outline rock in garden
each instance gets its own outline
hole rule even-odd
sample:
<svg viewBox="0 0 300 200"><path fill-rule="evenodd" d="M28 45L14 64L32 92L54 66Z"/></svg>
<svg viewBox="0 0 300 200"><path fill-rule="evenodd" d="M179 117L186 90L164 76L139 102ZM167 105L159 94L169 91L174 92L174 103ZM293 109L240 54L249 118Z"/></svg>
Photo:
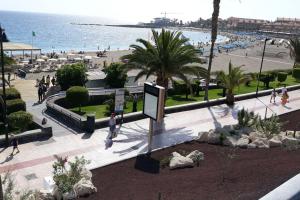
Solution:
<svg viewBox="0 0 300 200"><path fill-rule="evenodd" d="M170 169L173 169L187 167L192 167L194 163L192 159L191 158L185 157L176 152L173 152L172 155L173 156L170 161L169 165Z"/></svg>
<svg viewBox="0 0 300 200"><path fill-rule="evenodd" d="M289 137L294 137L295 133L296 132L292 131L288 130L287 132L286 130L286 136Z"/></svg>
<svg viewBox="0 0 300 200"><path fill-rule="evenodd" d="M74 191L74 190L71 191L63 194L63 200L75 200L77 197L75 192Z"/></svg>
<svg viewBox="0 0 300 200"><path fill-rule="evenodd" d="M299 140L295 138L288 137L284 137L282 141L282 144L286 147L297 147L299 143Z"/></svg>
<svg viewBox="0 0 300 200"><path fill-rule="evenodd" d="M77 183L73 186L73 188L78 197L83 197L88 196L93 193L97 192L97 188L94 186L90 180L87 180L83 178L84 179L82 179Z"/></svg>
<svg viewBox="0 0 300 200"><path fill-rule="evenodd" d="M248 134L247 135L251 133L252 131L253 133L253 128L249 127L244 127L240 129L239 128L238 132L240 135L244 134Z"/></svg>
<svg viewBox="0 0 300 200"><path fill-rule="evenodd" d="M269 148L269 143L267 139L265 138L258 138L251 143L255 144L257 148Z"/></svg>
<svg viewBox="0 0 300 200"><path fill-rule="evenodd" d="M223 145L226 146L235 147L237 144L237 139L235 139L235 138L231 136L227 136L223 142Z"/></svg>
<svg viewBox="0 0 300 200"><path fill-rule="evenodd" d="M296 131L295 133L295 137L296 139L300 139L300 131Z"/></svg>
<svg viewBox="0 0 300 200"><path fill-rule="evenodd" d="M92 175L91 171L87 170L89 169L84 168L81 172L82 179L83 178L87 180L91 180L92 179Z"/></svg>
<svg viewBox="0 0 300 200"><path fill-rule="evenodd" d="M269 147L272 147L270 148L275 147L279 147L283 144L282 143L281 141L274 138L273 138L269 140Z"/></svg>
<svg viewBox="0 0 300 200"><path fill-rule="evenodd" d="M54 195L53 197L52 193L47 190L41 190L37 193L39 193L39 200L55 200Z"/></svg>
<svg viewBox="0 0 300 200"><path fill-rule="evenodd" d="M237 142L237 146L241 148L247 148L249 143L249 139L246 137L241 137Z"/></svg>
<svg viewBox="0 0 300 200"><path fill-rule="evenodd" d="M257 138L261 137L261 134L257 132L252 132L250 133L249 134L249 138L252 142L256 140Z"/></svg>
<svg viewBox="0 0 300 200"><path fill-rule="evenodd" d="M256 147L256 145L252 143L248 144L247 148L250 149L255 149Z"/></svg>
<svg viewBox="0 0 300 200"><path fill-rule="evenodd" d="M198 139L199 142L205 142L205 144L208 140L208 136L209 132L199 132L198 135L199 138Z"/></svg>
<svg viewBox="0 0 300 200"><path fill-rule="evenodd" d="M213 131L209 131L208 137L208 141L206 141L210 144L220 144L220 134L217 133Z"/></svg>
<svg viewBox="0 0 300 200"><path fill-rule="evenodd" d="M55 199L62 199L62 195L57 186L56 185L53 187L52 194L53 195Z"/></svg>
<svg viewBox="0 0 300 200"><path fill-rule="evenodd" d="M204 153L201 152L197 150L193 151L185 157L192 159L194 161L192 162L197 162L201 160L204 160Z"/></svg>

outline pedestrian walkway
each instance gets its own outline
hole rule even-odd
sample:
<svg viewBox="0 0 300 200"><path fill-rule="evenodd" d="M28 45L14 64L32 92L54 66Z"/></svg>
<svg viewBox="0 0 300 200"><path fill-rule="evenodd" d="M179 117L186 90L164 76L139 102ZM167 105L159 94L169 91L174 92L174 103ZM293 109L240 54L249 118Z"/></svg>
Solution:
<svg viewBox="0 0 300 200"><path fill-rule="evenodd" d="M19 148L21 152L12 157L8 156L12 152L12 147L0 151L0 173L10 170L15 174L15 178L20 188L34 188L38 189L43 187L43 177L51 176L52 170L52 164L55 159L54 155L66 156L70 159L76 156L84 156L92 162L87 166L91 169L101 167L116 162L133 157L139 154L147 152L148 148L147 143L148 139L147 136L149 125L149 119L145 119L127 123L123 125L111 148L106 149L105 145L105 141L108 135L108 128L98 129L91 135L70 132L66 129L66 133L57 134L56 130L64 132L64 128L60 126L50 119L49 123L56 124L54 130L54 137L44 142L36 142L20 145ZM194 139L198 134L199 131L207 131L216 127L236 123L237 121L237 112L244 107L249 110L258 113L262 116L270 116L274 113L281 114L293 111L300 108L300 90L289 93L291 98L289 103L284 107L280 105L278 97L278 104L269 104L270 96L237 102L233 108L223 105L170 114L167 115L164 122L165 130L162 134L154 136L152 149L156 150L162 148ZM29 111L38 115L44 104L40 104L41 107L31 107Z"/></svg>

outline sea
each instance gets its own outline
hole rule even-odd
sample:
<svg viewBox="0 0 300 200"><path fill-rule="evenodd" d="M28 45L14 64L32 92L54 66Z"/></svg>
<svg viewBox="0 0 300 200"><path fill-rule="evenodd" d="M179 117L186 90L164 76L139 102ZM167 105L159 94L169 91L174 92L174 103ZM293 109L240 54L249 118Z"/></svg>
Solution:
<svg viewBox="0 0 300 200"><path fill-rule="evenodd" d="M30 44L41 49L43 53L64 51L68 52L73 51L94 51L107 49L114 50L128 50L131 44L137 44L136 41L139 37L147 40L151 40L151 30L147 28L133 28L104 26L108 24L118 24L118 22L111 20L97 17L83 16L60 15L56 14L47 14L23 12L5 11L0 11L0 23L3 29L4 28L9 40L12 42L16 42ZM196 31L182 31L184 36L190 39L190 44L197 44L201 42L205 43L210 41L210 34ZM217 42L221 42L226 40L226 37L222 36L218 36ZM100 25L79 25L77 24L102 24Z"/></svg>

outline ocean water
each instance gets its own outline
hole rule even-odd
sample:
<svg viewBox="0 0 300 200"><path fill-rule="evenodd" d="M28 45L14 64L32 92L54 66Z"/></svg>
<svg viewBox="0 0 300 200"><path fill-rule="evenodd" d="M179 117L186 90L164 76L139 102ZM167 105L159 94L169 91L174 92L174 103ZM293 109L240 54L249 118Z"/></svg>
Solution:
<svg viewBox="0 0 300 200"><path fill-rule="evenodd" d="M105 19L94 17L59 15L51 14L29 13L22 12L0 11L0 23L5 30L8 37L11 42L17 42L26 43L42 49L42 52L63 51L90 51L103 50L109 47L111 50L124 49L128 49L131 44L135 44L137 38L149 39L151 36L151 30L143 28L127 28L121 27L99 26L90 25L86 26L75 25L71 23L82 23L89 24L93 23L102 24L116 24L116 22ZM206 33L191 31L182 31L184 36L190 39L190 43L209 42L210 40L210 34ZM226 39L224 36L218 36L218 41L222 41ZM35 31L36 36L32 38L32 31Z"/></svg>

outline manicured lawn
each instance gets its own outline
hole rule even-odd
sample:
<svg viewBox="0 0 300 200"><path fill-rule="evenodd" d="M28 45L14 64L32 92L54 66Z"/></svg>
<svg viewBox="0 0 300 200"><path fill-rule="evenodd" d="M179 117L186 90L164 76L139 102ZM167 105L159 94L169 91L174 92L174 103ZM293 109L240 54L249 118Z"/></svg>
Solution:
<svg viewBox="0 0 300 200"><path fill-rule="evenodd" d="M204 91L201 91L199 95L200 96L193 96L189 95L187 100L185 94L168 96L166 103L166 107L171 106L186 104L190 103L203 101L204 95ZM105 117L106 105L92 105L90 106L86 106L81 108L82 113L78 113L78 108L69 109L75 112L84 116L85 116L90 113L95 113L97 119ZM253 92L257 91L256 90L257 83L256 81L252 81L249 86L245 86L244 84L240 85L240 87L236 89L235 93L238 94L243 94ZM209 99L214 99L221 98L222 96L222 89L212 89L210 90L209 91ZM286 81L281 84L285 84L288 86L295 85L300 83L295 81L295 79L290 75L289 75ZM128 113L132 112L132 102L130 101L131 102L127 102L126 106L125 113ZM276 81L275 81L270 83L270 88L274 88L283 87ZM138 111L141 111L143 107L143 103L141 99L138 102L137 107ZM260 84L259 91L265 90L265 86L264 88L262 81Z"/></svg>

